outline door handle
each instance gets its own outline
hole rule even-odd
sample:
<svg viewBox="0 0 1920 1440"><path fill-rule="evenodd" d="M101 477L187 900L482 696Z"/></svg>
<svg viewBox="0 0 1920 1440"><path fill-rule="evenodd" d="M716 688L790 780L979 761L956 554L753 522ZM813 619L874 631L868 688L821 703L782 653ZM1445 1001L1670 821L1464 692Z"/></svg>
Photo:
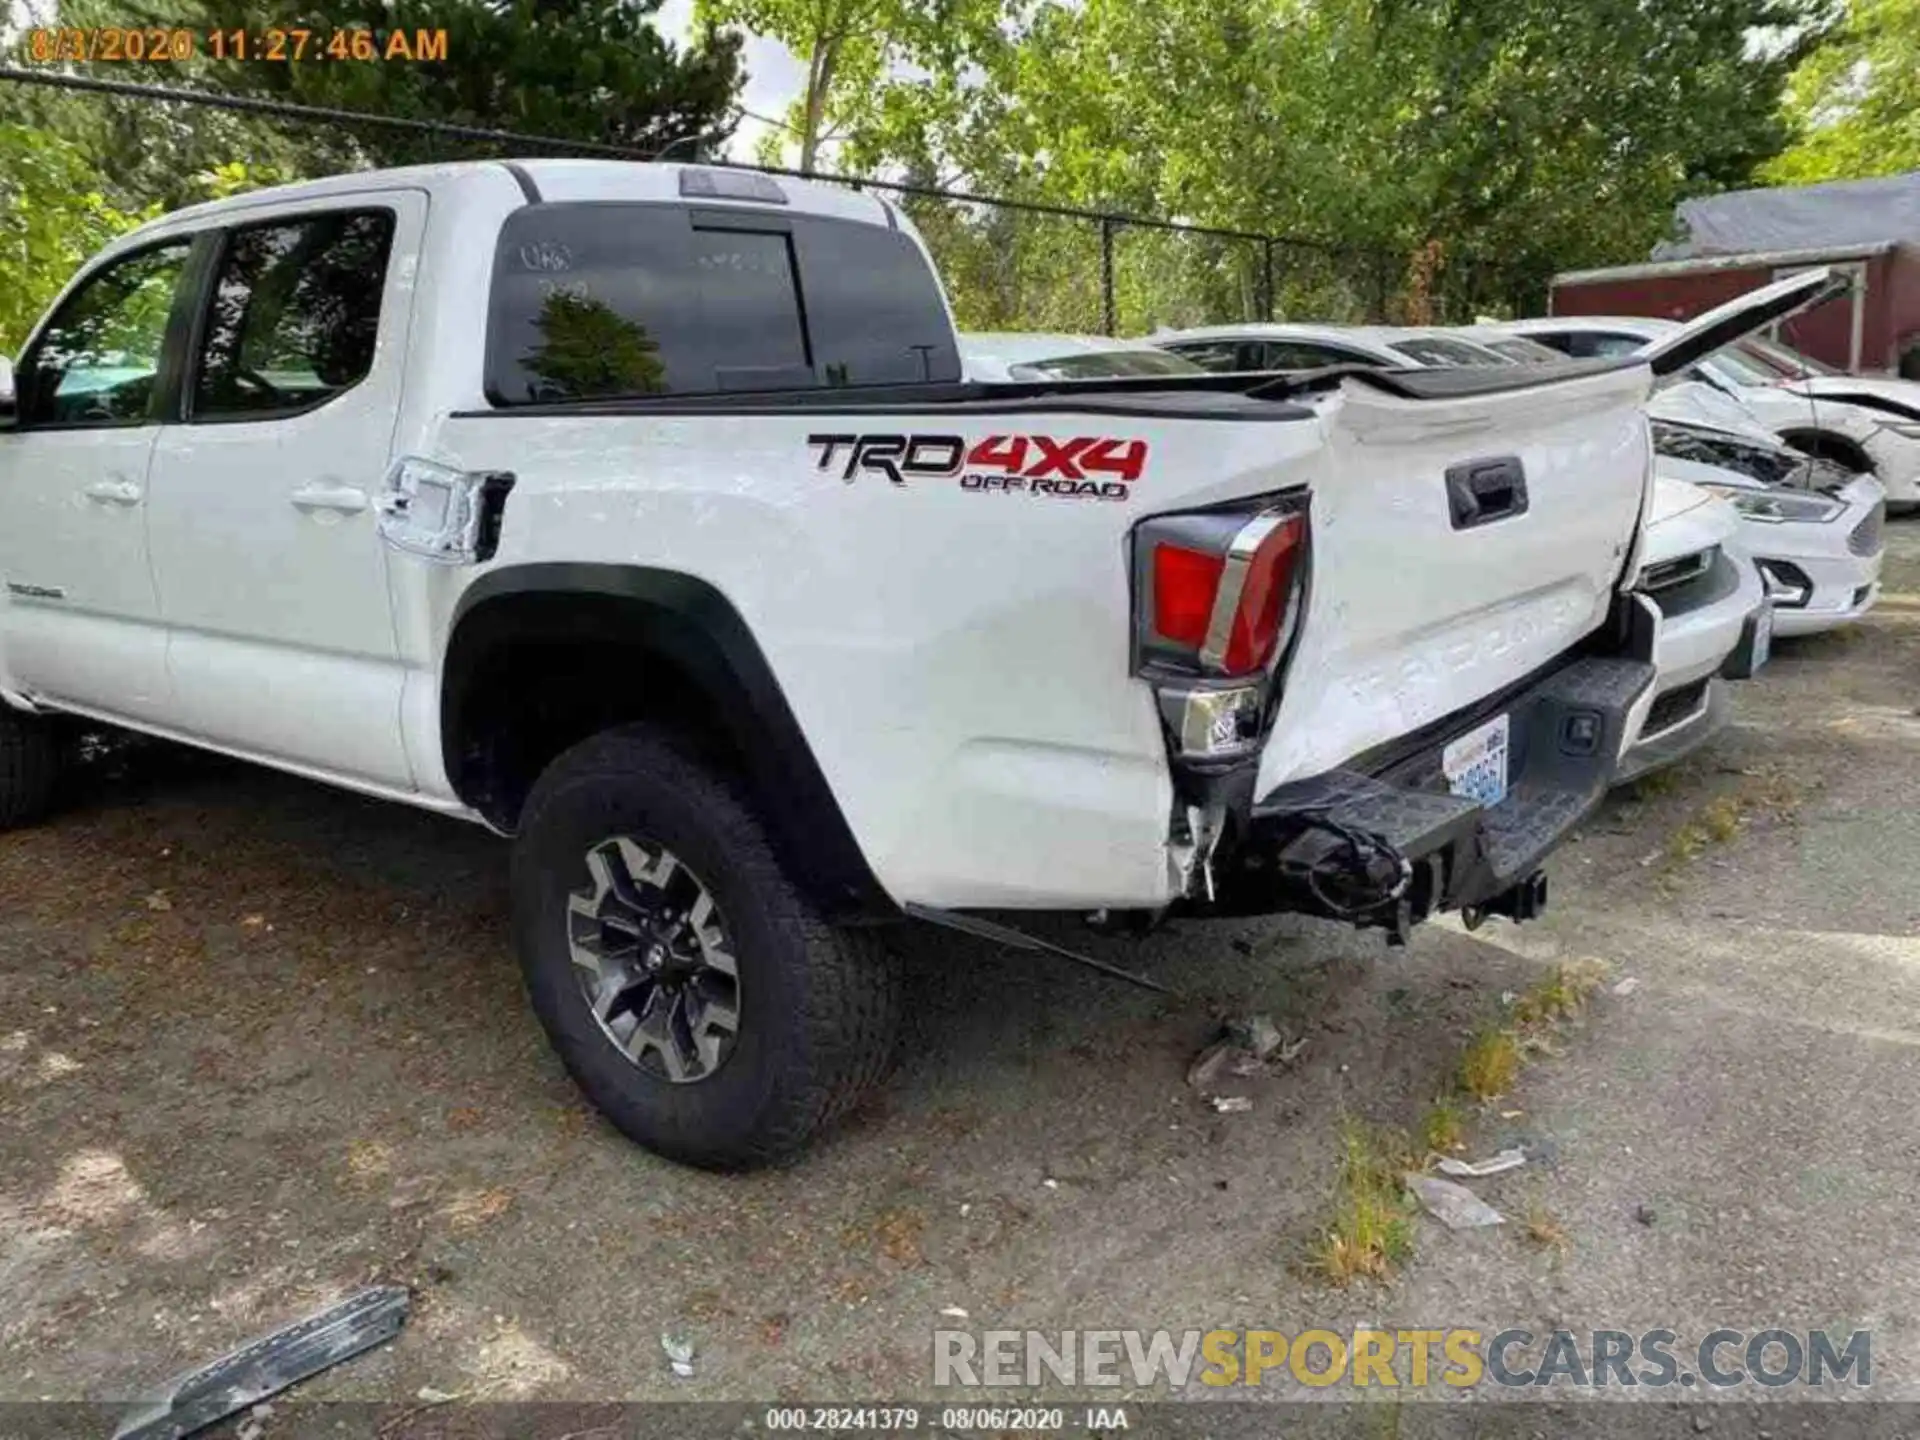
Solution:
<svg viewBox="0 0 1920 1440"><path fill-rule="evenodd" d="M327 510L348 514L358 513L366 509L370 503L368 493L357 487L316 483L301 488L292 493L290 500L295 507L305 511Z"/></svg>
<svg viewBox="0 0 1920 1440"><path fill-rule="evenodd" d="M1452 528L1459 531L1526 513L1529 503L1524 468L1518 457L1509 456L1467 462L1450 468L1445 475Z"/></svg>
<svg viewBox="0 0 1920 1440"><path fill-rule="evenodd" d="M85 495L92 499L120 505L135 505L141 501L143 494L141 485L129 480L101 480L88 484L84 489Z"/></svg>

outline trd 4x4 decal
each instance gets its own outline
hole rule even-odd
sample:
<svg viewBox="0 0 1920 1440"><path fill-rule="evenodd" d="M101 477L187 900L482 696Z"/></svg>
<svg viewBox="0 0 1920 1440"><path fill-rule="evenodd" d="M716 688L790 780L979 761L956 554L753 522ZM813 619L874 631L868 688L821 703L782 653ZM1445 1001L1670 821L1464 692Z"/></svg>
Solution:
<svg viewBox="0 0 1920 1440"><path fill-rule="evenodd" d="M1149 448L1144 440L1081 436L1059 439L1044 435L992 435L971 444L962 435L890 434L813 434L807 443L817 451L816 469L836 472L849 484L861 473L884 477L892 484L905 486L911 478L958 478L961 488L970 491L1126 500L1129 484L1143 475Z"/></svg>

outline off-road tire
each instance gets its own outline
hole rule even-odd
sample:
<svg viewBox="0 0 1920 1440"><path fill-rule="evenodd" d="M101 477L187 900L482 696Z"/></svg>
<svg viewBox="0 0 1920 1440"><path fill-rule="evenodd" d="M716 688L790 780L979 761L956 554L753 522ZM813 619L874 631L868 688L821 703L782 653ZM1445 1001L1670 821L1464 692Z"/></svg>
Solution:
<svg viewBox="0 0 1920 1440"><path fill-rule="evenodd" d="M62 767L63 749L51 723L40 717L21 713L0 705L0 830L19 828L38 822L48 810Z"/></svg>
<svg viewBox="0 0 1920 1440"><path fill-rule="evenodd" d="M666 731L640 724L600 733L565 752L540 776L524 808L512 860L513 927L523 974L535 1010L564 1065L588 1097L626 1136L671 1159L706 1168L739 1169L771 1162L798 1150L882 1079L892 1059L900 1009L900 969L871 930L829 926L783 872L761 824L727 779ZM585 852L616 834L645 839L670 848L707 886L731 930L739 978L740 1027L725 1060L699 1082L675 1084L639 1068L596 1021L577 978L568 941L567 899L586 882Z"/></svg>

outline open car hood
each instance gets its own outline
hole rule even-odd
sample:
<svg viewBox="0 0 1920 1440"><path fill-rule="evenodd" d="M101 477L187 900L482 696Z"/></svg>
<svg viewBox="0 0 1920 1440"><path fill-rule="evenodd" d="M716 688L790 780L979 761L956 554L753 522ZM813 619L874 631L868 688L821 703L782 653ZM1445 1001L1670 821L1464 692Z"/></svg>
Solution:
<svg viewBox="0 0 1920 1440"><path fill-rule="evenodd" d="M1826 376L1822 375L1782 382L1781 388L1794 393L1875 410L1899 420L1920 420L1920 382L1902 378L1844 375Z"/></svg>
<svg viewBox="0 0 1920 1440"><path fill-rule="evenodd" d="M1682 372L1722 347L1843 291L1850 282L1830 269L1824 268L1803 272L1746 293L1707 312L1641 348L1640 353L1657 376Z"/></svg>

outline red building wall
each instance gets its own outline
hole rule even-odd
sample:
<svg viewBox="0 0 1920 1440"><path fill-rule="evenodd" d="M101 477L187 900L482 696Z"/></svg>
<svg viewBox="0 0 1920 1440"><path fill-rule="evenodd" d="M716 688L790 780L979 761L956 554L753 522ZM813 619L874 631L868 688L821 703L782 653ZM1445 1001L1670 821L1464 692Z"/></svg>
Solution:
<svg viewBox="0 0 1920 1440"><path fill-rule="evenodd" d="M1554 286L1550 304L1554 315L1642 315L1685 320L1774 279L1773 268L1763 265L1746 268L1715 269L1656 276L1610 278L1606 276ZM1893 371L1908 348L1920 350L1920 248L1905 246L1867 260L1860 364L1863 371ZM1840 369L1849 366L1852 326L1851 302L1844 296L1786 322L1782 336L1791 346Z"/></svg>
<svg viewBox="0 0 1920 1440"><path fill-rule="evenodd" d="M1885 320L1886 342L1888 348L1887 369L1899 371L1903 356L1909 356L1906 373L1920 380L1920 248L1904 245L1886 258L1885 302L1880 308Z"/></svg>

